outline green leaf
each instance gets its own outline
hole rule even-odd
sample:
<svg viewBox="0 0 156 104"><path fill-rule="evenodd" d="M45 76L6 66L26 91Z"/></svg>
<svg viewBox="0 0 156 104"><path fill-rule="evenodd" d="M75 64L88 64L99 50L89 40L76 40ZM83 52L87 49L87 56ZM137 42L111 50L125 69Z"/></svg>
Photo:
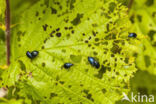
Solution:
<svg viewBox="0 0 156 104"><path fill-rule="evenodd" d="M150 98L151 98L150 95L154 96L155 99L156 95L156 83L152 83L155 82L156 82L156 76L147 72L147 71L138 70L135 74L134 76L136 76L132 78L130 82L131 90L129 92L128 97L131 99L132 96L131 95L132 91L134 95L138 95L139 92L140 96L145 95L149 96L147 97ZM125 101L121 101L121 100L115 103L118 104L134 104L134 102ZM137 104L150 104L153 102L149 102L149 99L148 98L148 102L147 103L145 98L142 100L145 102L137 102ZM144 78L142 77L143 75L144 77ZM145 83L142 83L143 82ZM136 98L137 100L137 97Z"/></svg>
<svg viewBox="0 0 156 104"><path fill-rule="evenodd" d="M14 99L8 100L4 98L1 98L0 100L0 104L24 104L22 103L23 101L21 99L17 100Z"/></svg>
<svg viewBox="0 0 156 104"><path fill-rule="evenodd" d="M118 2L123 4L123 5L127 6L130 0L117 0Z"/></svg>
<svg viewBox="0 0 156 104"><path fill-rule="evenodd" d="M4 65L6 61L6 56L5 58L6 54L5 43L5 36L4 31L0 29L0 65Z"/></svg>
<svg viewBox="0 0 156 104"><path fill-rule="evenodd" d="M23 15L19 21L20 24L12 30L13 34L12 45L12 63L8 72L4 77L4 85L19 87L19 96L23 97L27 97L35 102L41 102L44 104L56 104L60 103L69 104L77 104L81 103L86 104L112 104L122 96L122 92L129 92L128 83L130 78L136 70L134 63L130 61L133 52L128 52L134 46L130 44L130 40L127 39L129 26L130 24L127 17L127 9L123 6L114 0L85 0L81 1L69 0L65 1L59 0L55 1L51 0L41 0L23 13ZM97 69L89 64L88 59L89 56L94 57L100 64L100 68ZM34 59L29 59L26 55L26 51L33 51L35 50L39 51L39 55ZM62 66L67 62L75 64L70 69L66 69Z"/></svg>
<svg viewBox="0 0 156 104"><path fill-rule="evenodd" d="M1 87L2 79L2 75L4 71L2 68L6 67L5 63L6 65L6 51L5 46L5 42L4 38L5 40L5 35L3 30L0 29L0 85Z"/></svg>
<svg viewBox="0 0 156 104"><path fill-rule="evenodd" d="M141 41L140 45L139 43L138 45L138 49L136 61L137 67L142 70L146 70L151 73L154 74L156 74L156 66L155 68L156 60L156 10L156 1L154 0L135 0L135 2L133 4L132 8L130 12L130 19L133 24L132 27L132 32L134 31L138 33L138 36Z"/></svg>
<svg viewBox="0 0 156 104"><path fill-rule="evenodd" d="M15 25L19 24L19 21L18 21L20 18L23 12L28 9L32 6L37 2L40 0L21 0L23 1L19 0L15 0L17 1L15 2L12 0L10 0L10 4L11 14L11 22L14 26Z"/></svg>
<svg viewBox="0 0 156 104"><path fill-rule="evenodd" d="M0 3L0 21L2 17L3 19L4 17L6 5L5 7L5 0L1 0Z"/></svg>

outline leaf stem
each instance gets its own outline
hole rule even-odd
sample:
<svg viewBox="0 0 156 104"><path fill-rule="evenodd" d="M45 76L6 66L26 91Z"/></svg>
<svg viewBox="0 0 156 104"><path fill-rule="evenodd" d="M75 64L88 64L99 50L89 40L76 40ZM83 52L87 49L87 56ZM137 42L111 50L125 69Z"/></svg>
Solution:
<svg viewBox="0 0 156 104"><path fill-rule="evenodd" d="M134 1L135 0L130 0L128 4L128 10L129 8L128 12L130 10Z"/></svg>
<svg viewBox="0 0 156 104"><path fill-rule="evenodd" d="M5 30L6 38L6 45L7 49L6 47L7 51L6 49L7 61L7 65L10 65L10 7L9 0L6 0L6 9L5 16L5 20L6 32Z"/></svg>

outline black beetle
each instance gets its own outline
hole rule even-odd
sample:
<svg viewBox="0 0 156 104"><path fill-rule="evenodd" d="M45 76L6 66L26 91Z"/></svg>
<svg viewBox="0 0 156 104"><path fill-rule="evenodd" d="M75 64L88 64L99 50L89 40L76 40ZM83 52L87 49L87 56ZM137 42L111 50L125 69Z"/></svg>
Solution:
<svg viewBox="0 0 156 104"><path fill-rule="evenodd" d="M95 67L97 68L101 67L100 66L99 62L95 61L94 64Z"/></svg>
<svg viewBox="0 0 156 104"><path fill-rule="evenodd" d="M31 60L33 58L32 54L28 51L26 52L27 58L28 56Z"/></svg>
<svg viewBox="0 0 156 104"><path fill-rule="evenodd" d="M37 51L32 51L31 53L33 57L35 57L40 53Z"/></svg>
<svg viewBox="0 0 156 104"><path fill-rule="evenodd" d="M27 57L29 57L31 59L35 58L39 53L38 51L32 51L31 54L28 50L26 53Z"/></svg>
<svg viewBox="0 0 156 104"><path fill-rule="evenodd" d="M132 37L136 38L137 36L137 34L135 33L129 33L128 37Z"/></svg>
<svg viewBox="0 0 156 104"><path fill-rule="evenodd" d="M88 60L91 65L94 66L95 59L92 57L88 57Z"/></svg>
<svg viewBox="0 0 156 104"><path fill-rule="evenodd" d="M96 68L99 68L100 66L99 62L97 61L92 57L88 57L88 60L90 64Z"/></svg>
<svg viewBox="0 0 156 104"><path fill-rule="evenodd" d="M68 69L69 68L74 65L71 63L65 63L64 66L64 68Z"/></svg>

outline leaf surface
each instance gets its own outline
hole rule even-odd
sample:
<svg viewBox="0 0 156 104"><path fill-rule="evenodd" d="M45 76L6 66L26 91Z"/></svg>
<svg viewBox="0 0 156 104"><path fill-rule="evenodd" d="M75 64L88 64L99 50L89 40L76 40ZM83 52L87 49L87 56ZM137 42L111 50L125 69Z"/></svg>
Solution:
<svg viewBox="0 0 156 104"><path fill-rule="evenodd" d="M130 31L134 31L138 33L138 37L141 41L141 42L138 46L138 54L136 60L137 67L142 70L146 70L151 73L154 74L156 74L156 66L155 68L156 60L156 10L156 1L154 0L135 0L135 2L134 2L130 12L130 19L133 24L132 25L132 30Z"/></svg>
<svg viewBox="0 0 156 104"><path fill-rule="evenodd" d="M1 0L0 3L0 20L3 16L4 19L5 8L6 8L5 4L5 0Z"/></svg>
<svg viewBox="0 0 156 104"><path fill-rule="evenodd" d="M125 7L113 0L105 1L107 0L84 0L80 1L70 0L41 0L23 13L23 15L19 21L21 24L13 29L12 60L12 64L8 72L8 76L5 76L4 84L10 86L16 85L19 89L19 95L25 97L29 96L29 98L36 102L40 102L44 104L56 104L60 103L69 104L112 104L122 96L122 92L128 92L128 83L130 78L136 70L133 62L129 61L132 56L129 50L132 46L127 38L128 32L127 32L129 24L126 12L127 10ZM97 69L88 62L88 57L94 57L100 64L100 68ZM26 55L26 51L33 51L35 50L39 51L39 55L35 58L31 60ZM75 64L70 69L66 69L63 67L64 63L70 63Z"/></svg>
<svg viewBox="0 0 156 104"><path fill-rule="evenodd" d="M5 64L6 60L6 56L5 58L6 55L5 44L5 36L4 31L0 29L0 66Z"/></svg>

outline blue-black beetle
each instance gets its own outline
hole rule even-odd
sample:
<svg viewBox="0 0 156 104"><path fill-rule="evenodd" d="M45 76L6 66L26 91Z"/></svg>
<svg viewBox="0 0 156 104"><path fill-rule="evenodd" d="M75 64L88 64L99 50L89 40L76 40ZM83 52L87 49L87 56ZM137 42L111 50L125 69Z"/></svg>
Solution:
<svg viewBox="0 0 156 104"><path fill-rule="evenodd" d="M64 68L68 69L69 68L74 65L71 63L65 63L64 66Z"/></svg>
<svg viewBox="0 0 156 104"><path fill-rule="evenodd" d="M132 37L136 38L137 36L137 34L135 33L129 33L128 37Z"/></svg>
<svg viewBox="0 0 156 104"><path fill-rule="evenodd" d="M40 53L37 51L32 51L31 53L33 57L35 57Z"/></svg>
<svg viewBox="0 0 156 104"><path fill-rule="evenodd" d="M28 56L31 60L33 58L32 54L28 51L26 52L27 58Z"/></svg>
<svg viewBox="0 0 156 104"><path fill-rule="evenodd" d="M31 54L28 50L26 53L27 57L29 57L31 59L35 58L39 53L38 51L32 51Z"/></svg>
<svg viewBox="0 0 156 104"><path fill-rule="evenodd" d="M91 65L94 66L95 59L92 57L88 57L88 60Z"/></svg>
<svg viewBox="0 0 156 104"><path fill-rule="evenodd" d="M95 67L97 68L101 67L100 66L99 62L95 61L94 64Z"/></svg>
<svg viewBox="0 0 156 104"><path fill-rule="evenodd" d="M88 57L88 60L90 64L96 68L99 68L100 66L99 62L97 61L92 57Z"/></svg>

